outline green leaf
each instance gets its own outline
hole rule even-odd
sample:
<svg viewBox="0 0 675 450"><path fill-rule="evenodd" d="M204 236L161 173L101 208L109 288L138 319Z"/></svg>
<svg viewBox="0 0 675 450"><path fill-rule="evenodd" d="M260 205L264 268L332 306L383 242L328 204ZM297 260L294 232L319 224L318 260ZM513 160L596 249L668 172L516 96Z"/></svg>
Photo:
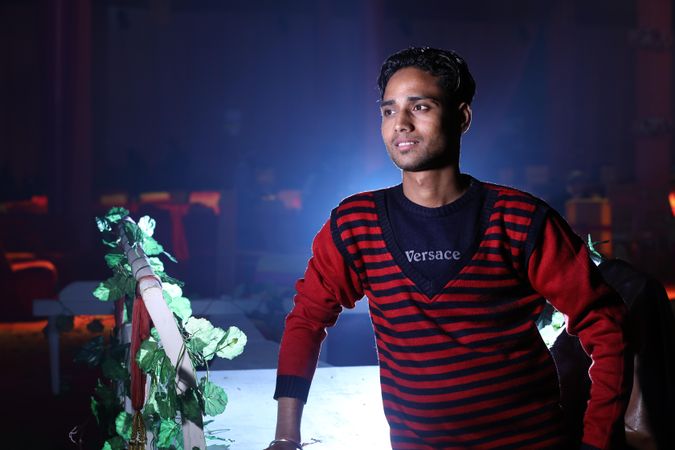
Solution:
<svg viewBox="0 0 675 450"><path fill-rule="evenodd" d="M147 431L151 431L154 435L159 428L161 420L155 411L152 410L152 408L147 408L148 404L147 402L143 410L142 417Z"/></svg>
<svg viewBox="0 0 675 450"><path fill-rule="evenodd" d="M193 352L198 353L202 353L205 347L207 347L214 335L214 327L207 319L191 317L185 322L184 326L189 335L187 343L189 349Z"/></svg>
<svg viewBox="0 0 675 450"><path fill-rule="evenodd" d="M228 401L227 395L223 388L209 381L205 377L201 379L200 385L204 402L204 411L207 416L216 416L224 412Z"/></svg>
<svg viewBox="0 0 675 450"><path fill-rule="evenodd" d="M56 329L60 332L68 332L73 330L74 326L74 317L71 315L58 315L56 319Z"/></svg>
<svg viewBox="0 0 675 450"><path fill-rule="evenodd" d="M170 283L182 286L185 284L183 282L172 277L163 272L158 274L160 278L163 283Z"/></svg>
<svg viewBox="0 0 675 450"><path fill-rule="evenodd" d="M125 277L122 285L123 293L128 299L134 299L136 296L136 280L131 276Z"/></svg>
<svg viewBox="0 0 675 450"><path fill-rule="evenodd" d="M126 440L129 440L131 436L132 420L132 415L124 411L120 412L115 420L115 428L117 433Z"/></svg>
<svg viewBox="0 0 675 450"><path fill-rule="evenodd" d="M148 257L148 261L154 273L157 273L164 272L164 265L160 259L156 257Z"/></svg>
<svg viewBox="0 0 675 450"><path fill-rule="evenodd" d="M136 361L140 369L146 373L156 370L156 366L164 352L159 346L157 342L148 339L142 342L136 356Z"/></svg>
<svg viewBox="0 0 675 450"><path fill-rule="evenodd" d="M113 450L125 450L126 448L126 443L124 439L118 436L114 436L113 438L109 439L109 442L111 442Z"/></svg>
<svg viewBox="0 0 675 450"><path fill-rule="evenodd" d="M112 407L117 405L118 400L115 393L109 386L102 384L100 379L99 379L96 386L94 391L97 397L101 400L101 404L106 407Z"/></svg>
<svg viewBox="0 0 675 450"><path fill-rule="evenodd" d="M85 344L76 354L74 358L74 362L80 362L85 363L91 366L98 366L101 362L104 352L104 340L103 336L97 336Z"/></svg>
<svg viewBox="0 0 675 450"><path fill-rule="evenodd" d="M155 402L157 407L157 411L159 415L162 419L172 419L176 417L176 415L178 404L178 399L174 389L170 389L169 391L165 392L157 392L155 395Z"/></svg>
<svg viewBox="0 0 675 450"><path fill-rule="evenodd" d="M146 427L148 427L147 422L145 418L146 414L147 416L151 416L157 414L158 414L156 401L154 399L154 394L153 396L147 399L143 409L144 416L144 420L146 423Z"/></svg>
<svg viewBox="0 0 675 450"><path fill-rule="evenodd" d="M126 260L126 258L123 254L119 253L109 253L104 256L106 263L109 268L113 268L120 264L121 263Z"/></svg>
<svg viewBox="0 0 675 450"><path fill-rule="evenodd" d="M110 357L105 357L101 365L101 368L104 376L110 379L122 381L126 380L129 376L129 374L122 364L122 363Z"/></svg>
<svg viewBox="0 0 675 450"><path fill-rule="evenodd" d="M103 385L99 379L95 388L95 398L90 402L90 407L95 408L92 412L96 418L104 433L109 436L115 434L114 421L118 414L121 408L121 401L113 390L106 385Z"/></svg>
<svg viewBox="0 0 675 450"><path fill-rule="evenodd" d="M113 224L117 223L125 217L129 215L129 211L127 209L120 207L112 207L108 212L104 218Z"/></svg>
<svg viewBox="0 0 675 450"><path fill-rule="evenodd" d="M145 253L149 256L156 256L164 252L162 245L157 242L153 237L147 236L142 239L141 245Z"/></svg>
<svg viewBox="0 0 675 450"><path fill-rule="evenodd" d="M202 419L202 412L194 389L189 389L178 398L181 404L181 410L185 418L186 418L196 423L200 423Z"/></svg>
<svg viewBox="0 0 675 450"><path fill-rule="evenodd" d="M153 236L156 225L156 221L151 217L146 215L140 218L138 222L138 227L149 237Z"/></svg>
<svg viewBox="0 0 675 450"><path fill-rule="evenodd" d="M556 310L556 311L553 312L551 321L551 325L555 330L559 330L561 328L565 325L565 318L563 314Z"/></svg>
<svg viewBox="0 0 675 450"><path fill-rule="evenodd" d="M222 329L218 327L214 327L207 337L202 338L204 339L208 339L208 344L204 348L202 352L204 361L210 361L216 355L218 350L226 345L227 333Z"/></svg>
<svg viewBox="0 0 675 450"><path fill-rule="evenodd" d="M171 283L163 283L162 288L163 286L163 292L165 300L167 297L174 298L181 297L183 293L182 294L182 289L179 285Z"/></svg>
<svg viewBox="0 0 675 450"><path fill-rule="evenodd" d="M154 414L156 416L159 414L158 407L155 396L157 386L155 380L151 381L149 390L143 410L144 419L146 422L146 428L151 428L146 419L146 416L151 418Z"/></svg>
<svg viewBox="0 0 675 450"><path fill-rule="evenodd" d="M150 331L150 339L152 339L157 342L161 341L161 339L158 330L157 331L156 327L152 327Z"/></svg>
<svg viewBox="0 0 675 450"><path fill-rule="evenodd" d="M95 220L96 220L97 228L98 228L100 232L108 232L112 231L112 229L110 225L110 222L105 219L106 218L96 217Z"/></svg>
<svg viewBox="0 0 675 450"><path fill-rule="evenodd" d="M601 241L593 241L591 236L589 233L587 236L587 242L586 244L588 248L591 259L596 265L599 265L606 260L601 253L596 249L597 246L603 244L610 242L609 240Z"/></svg>
<svg viewBox="0 0 675 450"><path fill-rule="evenodd" d="M134 223L129 221L125 221L123 225L123 232L130 246L135 247L139 242L142 238L142 233L138 227L138 225Z"/></svg>
<svg viewBox="0 0 675 450"><path fill-rule="evenodd" d="M192 315L192 310L191 305L189 299L182 297L169 297L166 295L164 295L167 305L172 312L177 316L184 322Z"/></svg>
<svg viewBox="0 0 675 450"><path fill-rule="evenodd" d="M99 402L96 400L94 396L90 396L90 408L92 413L96 420L97 424L101 425L100 424L99 410L100 406Z"/></svg>
<svg viewBox="0 0 675 450"><path fill-rule="evenodd" d="M112 240L102 239L102 243L106 246L109 247L114 248L118 247L119 243L119 239Z"/></svg>
<svg viewBox="0 0 675 450"><path fill-rule="evenodd" d="M242 353L247 342L247 336L238 328L234 326L230 326L227 331L227 334L225 340L225 345L218 349L217 354L219 356L230 360Z"/></svg>
<svg viewBox="0 0 675 450"><path fill-rule="evenodd" d="M160 426L158 436L158 441L157 443L159 447L169 447L174 441L178 436L181 430L179 425L172 418L167 420L162 420Z"/></svg>
<svg viewBox="0 0 675 450"><path fill-rule="evenodd" d="M163 351L162 353L163 357L159 365L159 379L161 383L166 384L170 382L172 383L175 382L176 376L176 371L173 365L168 357Z"/></svg>
<svg viewBox="0 0 675 450"><path fill-rule="evenodd" d="M117 300L123 296L124 294L123 290L118 286L119 281L118 277L111 277L105 281L100 283L93 293L94 297L95 297L102 301Z"/></svg>

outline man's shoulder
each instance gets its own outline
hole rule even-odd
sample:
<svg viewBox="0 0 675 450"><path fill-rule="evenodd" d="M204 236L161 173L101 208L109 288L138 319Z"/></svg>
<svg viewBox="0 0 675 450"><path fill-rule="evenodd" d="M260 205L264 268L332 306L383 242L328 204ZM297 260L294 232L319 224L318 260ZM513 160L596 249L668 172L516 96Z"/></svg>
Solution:
<svg viewBox="0 0 675 450"><path fill-rule="evenodd" d="M482 181L482 183L486 189L496 192L497 195L504 196L512 196L528 198L536 198L535 196L525 191L511 186Z"/></svg>
<svg viewBox="0 0 675 450"><path fill-rule="evenodd" d="M344 198L339 203L334 209L334 211L342 211L353 208L376 208L375 201L376 197L387 189L385 189L366 191L355 193Z"/></svg>
<svg viewBox="0 0 675 450"><path fill-rule="evenodd" d="M549 208L545 201L534 195L528 192L509 186L486 182L482 182L482 183L486 189L494 193L497 201L511 203L525 203L539 207Z"/></svg>
<svg viewBox="0 0 675 450"><path fill-rule="evenodd" d="M331 229L333 233L342 232L364 224L375 225L379 223L377 196L382 195L383 189L378 190L366 191L353 194L345 198L332 210L330 215Z"/></svg>

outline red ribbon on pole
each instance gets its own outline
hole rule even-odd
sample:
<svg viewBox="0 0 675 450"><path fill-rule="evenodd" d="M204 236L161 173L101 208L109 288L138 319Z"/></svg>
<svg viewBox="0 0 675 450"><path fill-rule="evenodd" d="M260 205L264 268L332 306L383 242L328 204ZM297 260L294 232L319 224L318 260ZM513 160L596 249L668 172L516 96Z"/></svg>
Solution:
<svg viewBox="0 0 675 450"><path fill-rule="evenodd" d="M145 400L145 391L146 375L139 367L136 361L136 356L140 347L142 342L150 337L151 320L142 298L138 295L134 301L133 305L132 322L132 330L130 352L131 368L130 372L131 378L131 399L132 405L135 411L140 411L143 407Z"/></svg>

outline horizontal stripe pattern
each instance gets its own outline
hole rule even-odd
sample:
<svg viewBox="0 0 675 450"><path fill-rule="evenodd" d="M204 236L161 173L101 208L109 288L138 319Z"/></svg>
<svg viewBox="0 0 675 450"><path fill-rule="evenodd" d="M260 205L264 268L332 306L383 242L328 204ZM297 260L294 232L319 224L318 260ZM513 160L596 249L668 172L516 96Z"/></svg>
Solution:
<svg viewBox="0 0 675 450"><path fill-rule="evenodd" d="M370 303L371 318L376 335L384 410L390 426L392 447L397 450L433 448L555 448L561 444L560 414L558 406L558 383L555 368L549 354L538 333L535 322L546 301L524 281L525 245L538 230L531 230L538 203L535 198L508 188L486 184L485 188L497 191L489 212L486 230L472 260L432 298L428 298L403 271L386 245L380 224L376 193L365 193L345 199L332 214L333 235L337 245L361 279Z"/></svg>

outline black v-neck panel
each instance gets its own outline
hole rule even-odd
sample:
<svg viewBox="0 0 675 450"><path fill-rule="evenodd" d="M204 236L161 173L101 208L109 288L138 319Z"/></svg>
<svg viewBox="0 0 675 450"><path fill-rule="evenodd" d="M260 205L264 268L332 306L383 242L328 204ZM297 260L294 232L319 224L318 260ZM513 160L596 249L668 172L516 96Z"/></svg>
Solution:
<svg viewBox="0 0 675 450"><path fill-rule="evenodd" d="M416 269L406 258L395 238L386 205L385 190L374 191L374 198L376 210L384 241L390 253L406 277L412 281L419 291L423 293L430 301L452 282L461 271L474 257L484 238L487 225L497 197L497 192L491 189L487 189L479 180L472 179L472 187L485 193L483 203L479 217L479 222L475 236L472 243L455 265L444 276L433 279L428 278ZM466 201L465 197L467 193L451 204L443 206L439 209L433 208L425 208L418 205L414 205L435 214L431 211L442 209L449 210L462 206Z"/></svg>

